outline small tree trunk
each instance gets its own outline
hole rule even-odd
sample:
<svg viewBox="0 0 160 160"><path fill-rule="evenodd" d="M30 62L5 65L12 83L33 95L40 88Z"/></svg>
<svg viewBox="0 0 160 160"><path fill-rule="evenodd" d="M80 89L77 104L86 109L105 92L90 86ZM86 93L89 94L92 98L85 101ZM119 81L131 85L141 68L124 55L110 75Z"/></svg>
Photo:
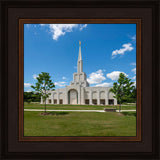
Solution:
<svg viewBox="0 0 160 160"><path fill-rule="evenodd" d="M46 98L45 100L45 114L46 112Z"/></svg>
<svg viewBox="0 0 160 160"><path fill-rule="evenodd" d="M45 114L46 112L46 89L45 91Z"/></svg>
<svg viewBox="0 0 160 160"><path fill-rule="evenodd" d="M121 101L120 99L119 111L120 113L121 109Z"/></svg>

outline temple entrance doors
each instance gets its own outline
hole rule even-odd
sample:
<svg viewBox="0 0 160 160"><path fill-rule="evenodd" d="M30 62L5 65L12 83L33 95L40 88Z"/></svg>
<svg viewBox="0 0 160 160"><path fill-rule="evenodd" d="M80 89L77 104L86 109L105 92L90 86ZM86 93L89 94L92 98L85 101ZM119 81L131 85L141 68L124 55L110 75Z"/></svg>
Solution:
<svg viewBox="0 0 160 160"><path fill-rule="evenodd" d="M68 96L68 104L78 104L78 93L75 89L71 89L70 91L69 89Z"/></svg>

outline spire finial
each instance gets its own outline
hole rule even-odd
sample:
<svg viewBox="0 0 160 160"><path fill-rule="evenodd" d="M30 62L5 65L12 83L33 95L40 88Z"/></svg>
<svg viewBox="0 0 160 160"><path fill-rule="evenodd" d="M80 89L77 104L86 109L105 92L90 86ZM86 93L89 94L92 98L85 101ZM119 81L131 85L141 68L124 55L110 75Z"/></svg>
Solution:
<svg viewBox="0 0 160 160"><path fill-rule="evenodd" d="M81 41L79 41L79 46L81 46Z"/></svg>

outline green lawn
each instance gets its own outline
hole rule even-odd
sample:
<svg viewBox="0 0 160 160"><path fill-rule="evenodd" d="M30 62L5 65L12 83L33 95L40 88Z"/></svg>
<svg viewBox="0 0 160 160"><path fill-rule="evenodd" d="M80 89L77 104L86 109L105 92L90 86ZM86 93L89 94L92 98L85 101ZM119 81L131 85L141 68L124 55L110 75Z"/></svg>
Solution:
<svg viewBox="0 0 160 160"><path fill-rule="evenodd" d="M47 109L62 110L104 110L104 108L114 108L119 109L118 106L105 106L101 105L103 106L98 105L100 106L96 105L59 105L47 104ZM25 103L24 104L24 108L27 109L44 109L44 104L37 104L29 103L31 104ZM121 109L124 110L136 110L136 106L134 105L124 106L122 105Z"/></svg>
<svg viewBox="0 0 160 160"><path fill-rule="evenodd" d="M61 112L49 112L52 114L43 116L39 114L42 112L37 112L25 111L24 114L24 136L136 136L136 112L130 112L120 113L120 114L115 112L113 113L109 113L105 112L101 113L96 112L67 112L69 111Z"/></svg>

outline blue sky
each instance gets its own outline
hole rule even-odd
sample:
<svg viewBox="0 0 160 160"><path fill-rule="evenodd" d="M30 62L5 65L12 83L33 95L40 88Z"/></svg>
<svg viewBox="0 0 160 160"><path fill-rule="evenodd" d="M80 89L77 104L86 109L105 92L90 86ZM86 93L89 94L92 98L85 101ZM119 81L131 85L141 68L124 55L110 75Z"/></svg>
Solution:
<svg viewBox="0 0 160 160"><path fill-rule="evenodd" d="M39 73L44 72L50 73L51 77L57 88L62 88L69 84L73 79L73 73L77 71L77 63L79 47L79 40L82 44L82 48L83 70L87 75L88 81L90 84L90 86L112 86L113 82L117 81L118 77L121 72L125 73L132 81L136 83L136 24L24 24L24 91L30 91L32 90L30 86L36 84L36 77Z"/></svg>

